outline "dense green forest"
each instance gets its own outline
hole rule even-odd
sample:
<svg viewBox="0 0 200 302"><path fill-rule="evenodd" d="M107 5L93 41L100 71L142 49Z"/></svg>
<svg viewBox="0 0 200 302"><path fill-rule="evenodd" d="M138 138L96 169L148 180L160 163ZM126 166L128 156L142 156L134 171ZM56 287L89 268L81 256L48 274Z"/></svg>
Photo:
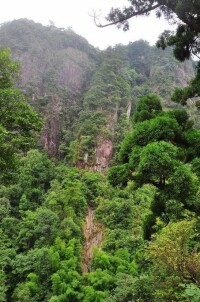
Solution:
<svg viewBox="0 0 200 302"><path fill-rule="evenodd" d="M184 106L171 102L171 95L176 87L184 88L195 74L195 62L180 63L174 59L170 48L164 52L141 40L125 46L121 45L101 51L93 47L83 38L74 33L71 29L59 29L52 25L46 27L23 18L0 26L0 131L0 230L1 234L0 249L0 302L200 302L200 190L200 133L198 121L198 103L192 99Z"/></svg>

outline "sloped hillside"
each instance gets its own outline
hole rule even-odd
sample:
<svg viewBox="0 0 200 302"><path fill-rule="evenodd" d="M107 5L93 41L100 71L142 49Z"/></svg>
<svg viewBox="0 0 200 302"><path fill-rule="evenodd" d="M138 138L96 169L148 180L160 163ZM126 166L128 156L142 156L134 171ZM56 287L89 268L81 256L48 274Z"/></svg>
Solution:
<svg viewBox="0 0 200 302"><path fill-rule="evenodd" d="M40 96L46 94L54 93L59 89L66 88L74 92L81 91L89 78L94 68L97 56L97 51L83 38L75 33L70 29L59 29L52 25L48 26L44 26L38 23L25 19L20 19L2 25L0 31L0 45L4 47L8 47L12 49L12 54L14 58L19 60L22 64L22 86L30 93L27 88L32 88L32 92L36 95Z"/></svg>
<svg viewBox="0 0 200 302"><path fill-rule="evenodd" d="M148 93L155 93L161 96L163 106L167 108L176 106L170 100L170 96L175 86L185 86L194 75L194 67L191 61L181 64L173 58L171 48L163 52L143 41L133 42L126 46L120 45L101 52L90 45L86 40L69 29L57 28L53 25L45 26L26 19L20 19L4 24L0 28L0 46L11 48L13 58L18 59L22 66L22 78L18 84L23 90L27 96L29 101L34 108L41 113L45 121L41 137L41 145L47 149L50 155L65 159L75 165L82 166L88 165L97 170L107 169L108 164L113 157L130 124L129 118L133 111L138 98Z"/></svg>
<svg viewBox="0 0 200 302"><path fill-rule="evenodd" d="M84 96L83 107L75 128L75 141L71 142L67 155L73 163L82 162L83 166L88 165L93 167L93 169L101 171L107 168L112 157L115 162L115 155L124 136L129 129L132 121L131 117L138 99L143 96L150 93L159 94L162 98L162 104L164 108L175 108L177 105L170 100L170 96L176 86L184 86L194 75L194 67L191 61L181 64L173 58L171 48L164 52L148 45L146 41L138 41L125 46L119 45L114 48L109 48L102 53L102 61L92 78L91 82L87 91Z"/></svg>
<svg viewBox="0 0 200 302"><path fill-rule="evenodd" d="M11 48L13 58L20 61L22 69L21 79L18 84L24 91L33 107L41 113L46 121L41 136L41 140L43 147L47 148L51 155L57 156L61 138L61 128L64 123L71 137L71 128L81 108L81 95L88 84L96 66L98 58L98 51L93 47L83 38L75 33L70 29L59 29L52 25L46 27L32 21L25 19L20 19L2 25L0 29L0 46Z"/></svg>

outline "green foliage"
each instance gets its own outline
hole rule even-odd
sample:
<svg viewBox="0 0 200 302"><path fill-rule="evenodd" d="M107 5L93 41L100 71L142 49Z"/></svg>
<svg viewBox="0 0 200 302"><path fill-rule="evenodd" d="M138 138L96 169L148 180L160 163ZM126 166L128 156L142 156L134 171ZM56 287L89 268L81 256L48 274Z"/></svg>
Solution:
<svg viewBox="0 0 200 302"><path fill-rule="evenodd" d="M153 269L152 274L155 279L160 278L160 282L155 293L155 297L161 302L161 293L164 301L166 301L169 297L172 299L178 296L178 292L180 298L176 301L182 301L183 297L183 292L180 287L181 283L186 283L189 290L189 283L194 282L194 287L196 290L199 283L199 254L196 248L194 239L197 234L195 234L195 221L189 221L180 221L175 223L171 223L154 236L154 240L149 244L148 256L153 260ZM188 294L184 294L185 298ZM162 280L160 277L162 274ZM194 298L195 296L195 290L194 292ZM167 296L163 293L167 293Z"/></svg>
<svg viewBox="0 0 200 302"><path fill-rule="evenodd" d="M175 221L179 219L183 219L189 215L188 211L192 211L194 215L199 213L198 190L198 181L196 175L192 172L198 173L198 159L193 161L192 170L186 162L191 160L198 155L198 140L199 130L192 129L192 125L189 121L188 116L185 110L173 110L164 112L158 111L158 115L142 122L136 123L135 128L126 136L121 145L121 149L119 153L119 159L126 164L121 166L112 167L108 175L112 185L126 185L130 179L134 180L134 185L133 190L145 184L151 184L157 188L156 194L154 196L145 215L141 217L142 223L138 229L139 234L143 233L144 239L150 239L152 233L157 232L156 222L159 216L162 222ZM141 99L141 107L149 106L149 98L148 97ZM123 167L127 166L127 172L131 171L130 175L123 172L122 177L119 177L121 171L120 167Z"/></svg>
<svg viewBox="0 0 200 302"><path fill-rule="evenodd" d="M51 258L55 259L55 255L57 259L56 263L55 272L51 277L52 283L52 289L54 297L57 297L58 301L60 301L68 299L74 301L79 301L82 296L80 292L80 281L81 277L78 272L79 268L79 264L77 255L78 250L77 249L79 246L78 242L74 239L69 241L68 246L61 238L57 238L54 245L50 251Z"/></svg>
<svg viewBox="0 0 200 302"><path fill-rule="evenodd" d="M180 128L177 122L174 118L168 116L162 115L136 124L134 130L128 134L122 142L120 151L119 152L119 158L122 162L126 162L130 161L134 162L133 155L136 159L138 153L140 153L140 149L137 147L142 147L152 142L161 141L169 141L174 142L179 141L180 133ZM132 160L130 159L132 155Z"/></svg>
<svg viewBox="0 0 200 302"><path fill-rule="evenodd" d="M54 174L53 168L53 164L48 158L46 154L41 153L37 150L32 150L28 152L26 157L21 158L20 162L19 175L19 185L23 194L19 206L23 209L27 210L28 209L34 209L43 202L44 198L44 193L48 190L50 186L50 182L53 178Z"/></svg>
<svg viewBox="0 0 200 302"><path fill-rule="evenodd" d="M189 284L191 285L187 285L185 290L185 294L184 292L183 297L187 298L192 302L198 302L200 298L200 288L193 284Z"/></svg>
<svg viewBox="0 0 200 302"><path fill-rule="evenodd" d="M91 286L85 286L84 289L84 296L83 301L86 302L103 302L105 301L106 293L105 291L101 291L93 289L93 287Z"/></svg>
<svg viewBox="0 0 200 302"><path fill-rule="evenodd" d="M0 159L1 175L1 181L3 176L9 178L9 170L15 168L16 162L16 155L21 151L25 152L33 145L36 131L40 130L41 122L38 116L25 102L24 97L19 90L14 88L14 82L18 74L19 69L17 63L13 62L10 57L10 50L0 50L0 69L1 73L0 88L0 94L1 120L0 129L1 155Z"/></svg>
<svg viewBox="0 0 200 302"><path fill-rule="evenodd" d="M137 124L134 130L133 139L133 144L135 145L144 146L151 142L156 141L175 141L179 131L179 128L177 123L174 119L167 117L163 116L159 116L149 121L145 121Z"/></svg>
<svg viewBox="0 0 200 302"><path fill-rule="evenodd" d="M170 185L170 189L173 193L173 197L174 196L176 200L179 200L182 201L184 205L185 203L189 206L195 205L197 202L195 197L197 192L198 186L197 180L194 174L191 173L191 169L187 166L182 164L181 165L177 165L175 172L172 176L170 180L171 184ZM198 205L196 210L198 211Z"/></svg>
<svg viewBox="0 0 200 302"><path fill-rule="evenodd" d="M108 174L107 176L110 183L114 186L118 185L122 185L123 186L127 184L127 182L132 175L131 171L128 164L124 164L122 165L114 166L109 169Z"/></svg>
<svg viewBox="0 0 200 302"><path fill-rule="evenodd" d="M189 117L187 111L184 109L175 109L177 110L173 110L168 112L169 116L175 119L176 119L177 123L178 123L182 130L186 130L192 127L193 125L191 119L189 122Z"/></svg>
<svg viewBox="0 0 200 302"><path fill-rule="evenodd" d="M129 132L124 139L121 144L121 147L119 151L119 160L124 163L127 163L129 160L129 156L131 152L133 145L133 141L134 131L130 132Z"/></svg>
<svg viewBox="0 0 200 302"><path fill-rule="evenodd" d="M135 278L129 275L121 273L117 275L117 286L106 301L115 302L119 302L140 301L146 301L150 302L153 301L153 294L151 281L149 277L145 275L143 275L139 278Z"/></svg>
<svg viewBox="0 0 200 302"><path fill-rule="evenodd" d="M151 143L144 147L141 153L140 160L138 167L138 174L141 179L145 182L149 182L161 186L165 185L166 181L173 173L177 165L177 160L176 162L177 154L177 148L171 144L163 141Z"/></svg>
<svg viewBox="0 0 200 302"><path fill-rule="evenodd" d="M198 157L196 157L193 161L192 159L191 165L192 163L192 167L191 168L194 173L198 176L199 179L200 175L200 158Z"/></svg>
<svg viewBox="0 0 200 302"><path fill-rule="evenodd" d="M0 225L2 229L1 258L1 265L3 269L1 291L4 300L40 302L38 301L83 301L87 302L120 301L129 301L134 300L151 302L187 299L188 294L186 290L190 284L198 286L195 280L199 280L198 223L190 218L196 214L198 204L196 200L197 179L192 173L189 167L179 160L179 149L171 143L164 141L158 141L139 147L140 151L132 178L138 173L145 184L140 187L137 179L126 181L121 188L114 188L107 182L107 178L91 171L70 168L63 164L56 166L43 154L35 150L28 152L27 156L22 159L16 186L1 187L0 194ZM103 241L100 248L93 248L93 256L88 265L89 272L82 274L84 239L82 231L88 207L95 209L94 225L97 221L103 233ZM113 182L118 174L119 186L126 177L126 165L122 165L122 175L118 167L113 167L109 173ZM40 190L41 199L36 201L33 196L28 194L35 188ZM143 238L148 239L153 238L145 255L146 246ZM159 184L160 175L165 175L166 183ZM158 183L157 188L148 182L154 182ZM194 161L191 167L199 167ZM192 297L196 298L196 286ZM179 271L179 266L183 264L184 268ZM149 159L148 169L144 171ZM172 221L166 226L167 219ZM180 220L187 216L189 220ZM175 256L177 263L173 267ZM94 232L99 232L97 227Z"/></svg>
<svg viewBox="0 0 200 302"><path fill-rule="evenodd" d="M83 217L86 212L87 206L87 202L83 193L82 190L84 190L84 184L82 184L78 179L74 182L68 181L64 181L61 185L56 181L53 182L52 185L51 189L50 189L47 197L46 204L49 208L59 215L59 217L63 219L67 217L69 212L71 217L75 217L77 214L76 218L81 217Z"/></svg>
<svg viewBox="0 0 200 302"><path fill-rule="evenodd" d="M69 155L68 156L71 160L71 162L75 164L83 159L86 152L89 156L93 157L93 150L95 146L96 142L96 138L100 131L100 129L105 122L105 118L104 114L100 111L93 112L91 111L82 111L80 114L77 124L76 129L77 127L77 138L76 140L71 142L69 147L68 150Z"/></svg>
<svg viewBox="0 0 200 302"><path fill-rule="evenodd" d="M22 248L29 249L34 246L37 247L41 247L52 243L55 237L56 232L58 227L58 218L56 214L48 209L39 208L34 212L26 211L25 216L22 220L19 225L21 231L20 231L17 239L18 243L18 246Z"/></svg>
<svg viewBox="0 0 200 302"><path fill-rule="evenodd" d="M124 199L114 198L110 201L111 200L103 200L103 201L99 206L96 212L97 217L101 218L102 221L108 228L113 229L118 228L127 229L131 228L132 224L132 213L133 209L131 204L129 200Z"/></svg>
<svg viewBox="0 0 200 302"><path fill-rule="evenodd" d="M145 120L148 120L155 117L157 115L162 111L161 101L157 95L147 95L139 99L135 110L134 113L134 120L137 124L137 122L141 122Z"/></svg>
<svg viewBox="0 0 200 302"><path fill-rule="evenodd" d="M11 61L7 51L0 52L0 65L3 75L0 81L0 101L3 109L0 129L1 154L0 165L12 178L13 182L0 185L0 270L0 301L58 302L69 301L75 302L134 301L142 302L197 301L199 293L199 189L199 131L194 130L185 110L162 110L166 105L174 107L154 94L158 91L162 97L169 98L168 94L179 81L173 71L183 67L174 60L169 61L171 50L164 54L142 41L131 43L126 47L119 45L100 54L71 30L57 29L51 24L48 28L24 19L1 26L0 31L0 40L6 41L5 31L9 29L7 34L14 53L23 58L24 52L36 61L29 63L33 71L29 79L29 70L25 69L26 79L26 92L37 109L45 116L46 124L41 136L48 146L59 145L60 158L66 162L51 161L44 152L28 149L32 146L35 131L39 129L40 122L36 114L30 112L19 91L13 87L17 74L17 65ZM105 176L92 171L95 160L95 149L107 140L112 144L116 166L111 167ZM84 164L90 169L78 169L67 166L66 161L69 165ZM131 128L131 114L135 121L133 130L128 133ZM10 172L15 163L18 173ZM36 66L40 66L40 73L35 72ZM11 34L14 25L17 34ZM136 97L141 97L135 107ZM25 43L20 42L23 36ZM40 61L41 53L44 60Z"/></svg>
<svg viewBox="0 0 200 302"><path fill-rule="evenodd" d="M194 158L199 156L200 138L200 132L198 130L192 129L190 130L189 130L184 134L184 138L188 147L188 155L190 160Z"/></svg>

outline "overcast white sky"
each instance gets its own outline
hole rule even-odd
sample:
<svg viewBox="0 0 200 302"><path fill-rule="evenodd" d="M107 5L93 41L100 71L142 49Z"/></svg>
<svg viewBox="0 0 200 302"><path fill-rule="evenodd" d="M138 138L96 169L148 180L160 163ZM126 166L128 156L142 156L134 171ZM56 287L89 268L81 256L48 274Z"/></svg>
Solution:
<svg viewBox="0 0 200 302"><path fill-rule="evenodd" d="M156 41L158 36L164 29L169 28L168 23L164 20L157 20L154 16L148 17L139 17L130 21L131 27L128 33L118 29L114 26L102 29L96 27L93 20L90 16L94 9L97 13L102 15L102 21L104 21L103 17L108 13L111 7L122 7L128 4L127 0L6 0L1 3L0 18L0 23L13 20L13 19L26 18L39 22L45 25L49 25L49 20L53 21L57 27L61 27L65 28L70 27L78 34L84 37L94 46L103 49L110 45L113 46L119 43L126 44L142 38L143 39L148 41L153 45Z"/></svg>

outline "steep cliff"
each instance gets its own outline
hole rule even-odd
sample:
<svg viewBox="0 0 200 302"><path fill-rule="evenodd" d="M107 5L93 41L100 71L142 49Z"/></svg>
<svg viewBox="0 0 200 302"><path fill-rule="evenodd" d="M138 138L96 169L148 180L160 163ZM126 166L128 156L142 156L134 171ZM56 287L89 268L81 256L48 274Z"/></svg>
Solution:
<svg viewBox="0 0 200 302"><path fill-rule="evenodd" d="M174 59L170 48L163 52L144 41L131 42L128 46L118 45L101 52L90 45L86 40L75 33L70 29L57 28L53 25L45 26L26 19L20 19L1 25L0 30L0 46L11 48L13 58L18 59L22 66L22 77L18 84L24 91L31 105L39 111L43 117L45 122L41 136L41 143L48 151L50 155L65 159L78 166L83 167L88 166L94 170L103 171L108 167L110 161L118 149L119 144L130 127L131 116L138 98L148 93L156 93L162 97L164 107L172 107L176 106L170 100L170 95L176 86L185 86L194 75L194 67L192 61L181 64Z"/></svg>
<svg viewBox="0 0 200 302"><path fill-rule="evenodd" d="M69 114L76 118L78 117L73 115L75 106L81 109L81 101L80 96L88 85L91 77L96 67L98 59L98 51L93 47L83 38L75 33L70 29L57 28L53 25L45 26L26 19L20 19L1 25L0 30L0 43L1 47L7 47L11 48L13 58L19 60L21 64L21 78L18 83L19 87L25 92L30 102L39 112L43 112L45 123L41 138L42 145L48 148L50 155L58 155L61 135L61 131L59 126L65 118L63 120L63 112L67 110Z"/></svg>

